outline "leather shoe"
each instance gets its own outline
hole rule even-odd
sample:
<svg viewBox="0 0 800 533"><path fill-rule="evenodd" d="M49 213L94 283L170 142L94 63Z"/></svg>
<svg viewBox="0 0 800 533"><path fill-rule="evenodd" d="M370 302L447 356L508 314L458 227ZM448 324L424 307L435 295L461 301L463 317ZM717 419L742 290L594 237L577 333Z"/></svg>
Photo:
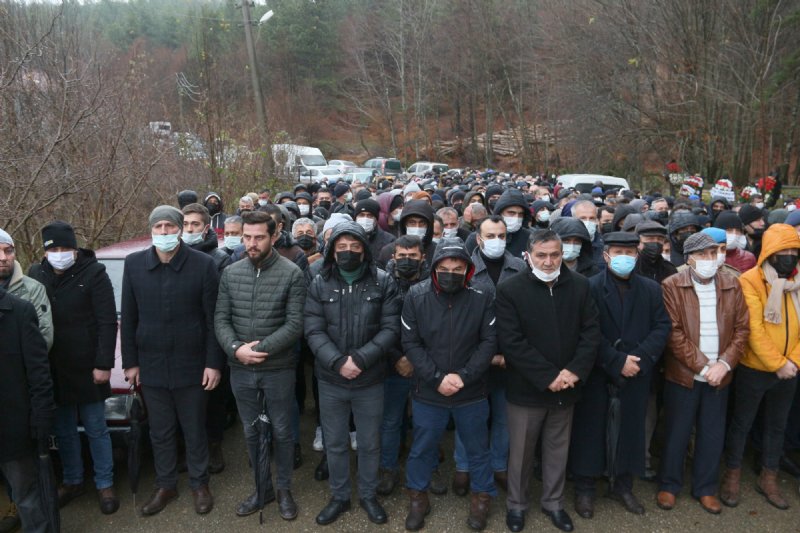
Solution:
<svg viewBox="0 0 800 533"><path fill-rule="evenodd" d="M585 519L592 519L594 510L594 500L593 496L586 494L577 494L575 500L575 509L579 516Z"/></svg>
<svg viewBox="0 0 800 533"><path fill-rule="evenodd" d="M257 493L254 492L244 501L239 504L236 510L236 514L241 517L248 516L259 510ZM264 505L268 504L275 501L275 494L273 488L267 491L265 496Z"/></svg>
<svg viewBox="0 0 800 533"><path fill-rule="evenodd" d="M506 517L506 524L509 530L515 533L519 532L523 530L525 525L525 516L524 511L518 510L508 510Z"/></svg>
<svg viewBox="0 0 800 533"><path fill-rule="evenodd" d="M142 514L146 516L155 515L164 509L168 503L177 498L178 494L176 489L171 489L157 488L147 503L145 503L141 510Z"/></svg>
<svg viewBox="0 0 800 533"><path fill-rule="evenodd" d="M387 516L385 511L375 497L360 500L360 506L366 511L370 521L376 524L385 524L387 521Z"/></svg>
<svg viewBox="0 0 800 533"><path fill-rule="evenodd" d="M79 497L85 493L85 487L83 483L77 484L63 484L59 486L57 491L59 507L63 507L73 500Z"/></svg>
<svg viewBox="0 0 800 533"><path fill-rule="evenodd" d="M631 492L616 493L612 492L610 496L613 499L622 503L625 509L632 514L641 515L645 514L645 509L642 505Z"/></svg>
<svg viewBox="0 0 800 533"><path fill-rule="evenodd" d="M118 510L120 505L112 486L107 488L98 490L99 506L102 514L109 515L114 513Z"/></svg>
<svg viewBox="0 0 800 533"><path fill-rule="evenodd" d="M317 524L322 525L327 525L332 523L337 520L340 514L344 512L349 511L351 507L350 500L341 500L331 499L329 502L316 517Z"/></svg>
<svg viewBox="0 0 800 533"><path fill-rule="evenodd" d="M277 498L280 516L285 520L293 520L297 517L298 511L297 506L289 489L278 489L277 494Z"/></svg>
<svg viewBox="0 0 800 533"><path fill-rule="evenodd" d="M668 511L674 509L676 499L675 495L667 491L659 491L657 495L656 501L657 505L660 509Z"/></svg>
<svg viewBox="0 0 800 533"><path fill-rule="evenodd" d="M213 508L213 497L209 490L208 485L202 485L192 491L194 506L196 513L201 515L209 513Z"/></svg>
<svg viewBox="0 0 800 533"><path fill-rule="evenodd" d="M327 460L327 455L324 453L320 462L316 468L314 474L314 479L317 481L323 481L329 479L329 472Z"/></svg>
<svg viewBox="0 0 800 533"><path fill-rule="evenodd" d="M721 503L717 497L712 495L707 496L703 496L699 498L700 505L703 509L708 512L716 515L721 513L722 509Z"/></svg>
<svg viewBox="0 0 800 533"><path fill-rule="evenodd" d="M554 526L562 531L569 532L573 531L574 527L573 523L567 512L563 509L555 511L549 511L542 508L542 512L550 518Z"/></svg>
<svg viewBox="0 0 800 533"><path fill-rule="evenodd" d="M466 496L469 491L470 485L470 479L469 472L465 472L455 471L452 484L454 493L459 496Z"/></svg>

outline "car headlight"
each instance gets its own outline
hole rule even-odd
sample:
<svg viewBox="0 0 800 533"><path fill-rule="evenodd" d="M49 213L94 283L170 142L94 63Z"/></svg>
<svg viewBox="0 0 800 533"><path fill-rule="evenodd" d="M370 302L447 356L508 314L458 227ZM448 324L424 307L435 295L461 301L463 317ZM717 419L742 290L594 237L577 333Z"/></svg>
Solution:
<svg viewBox="0 0 800 533"><path fill-rule="evenodd" d="M132 394L115 394L105 400L105 419L119 421L127 420L131 417L129 415L134 398Z"/></svg>

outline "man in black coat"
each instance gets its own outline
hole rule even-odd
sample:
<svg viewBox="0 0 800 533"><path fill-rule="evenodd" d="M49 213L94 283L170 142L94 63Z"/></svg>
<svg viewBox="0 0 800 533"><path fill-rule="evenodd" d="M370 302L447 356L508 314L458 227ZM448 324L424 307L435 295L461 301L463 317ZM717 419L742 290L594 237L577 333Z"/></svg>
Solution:
<svg viewBox="0 0 800 533"><path fill-rule="evenodd" d="M438 448L451 414L468 459L472 494L467 524L474 530L485 529L492 497L496 496L488 442L489 409L486 379L492 357L497 351L492 291L487 287L475 287L470 283L475 267L460 238L444 238L437 246L430 278L413 286L405 298L402 316L402 343L405 354L414 367L413 410L414 438L407 462L406 473L410 504L405 526L413 532L421 528L431 507L427 495L433 471L438 465Z"/></svg>
<svg viewBox="0 0 800 533"><path fill-rule="evenodd" d="M205 514L213 508L213 499L208 488L208 469L209 455L206 428L206 391L213 390L219 383L225 356L215 338L214 317L218 286L218 275L213 260L207 255L193 250L180 240L184 215L172 206L157 206L149 217L153 246L128 256L125 261L122 294L121 338L123 363L127 380L133 385L141 385L149 416L151 442L153 447L157 489L141 510L144 515L156 514L177 496L177 458L176 433L179 422L185 438L187 464L196 513Z"/></svg>
<svg viewBox="0 0 800 533"><path fill-rule="evenodd" d="M306 339L315 357L315 372L319 382L321 419L328 462L331 500L315 519L319 525L326 525L335 521L341 513L350 508L350 415L352 411L358 433L358 467L360 503L373 523L381 524L387 522L387 516L376 497L380 456L380 428L383 416L384 380L388 355L398 340L400 324L400 301L395 283L386 273L375 266L364 229L353 221L339 223L331 234L320 273L311 280L306 299L304 329Z"/></svg>
<svg viewBox="0 0 800 533"><path fill-rule="evenodd" d="M58 491L60 505L64 505L85 492L81 441L78 432L79 418L84 428L92 456L95 486L98 492L101 513L112 514L120 507L113 489L113 461L111 440L105 417L105 400L111 393L109 382L111 370L114 366L117 328L116 308L113 288L104 266L96 260L94 251L79 248L73 228L65 222L55 221L42 228L42 238L46 254L41 263L31 266L30 275L45 286L51 304L55 342L50 352L50 359L58 407L56 413L54 428L63 469L63 482Z"/></svg>
<svg viewBox="0 0 800 533"><path fill-rule="evenodd" d="M36 312L33 306L0 288L0 405L4 406L0 420L0 470L10 487L19 515L23 530L29 532L45 532L49 530L40 495L36 454L36 442L45 447L52 425L55 407L53 397L53 385L50 373L46 343L39 330Z"/></svg>
<svg viewBox="0 0 800 533"><path fill-rule="evenodd" d="M536 442L542 434L543 471L542 510L560 530L571 531L573 526L570 518L564 509L563 495L574 406L580 397L582 387L593 367L600 338L597 308L586 278L571 271L562 261L562 243L557 234L550 230L538 230L533 233L527 254L530 271L519 273L498 285L496 299L497 326L500 352L504 355L507 368L507 408L510 446L508 472L507 525L512 532L524 529L524 516L528 506L528 488L533 470Z"/></svg>
<svg viewBox="0 0 800 533"><path fill-rule="evenodd" d="M575 478L576 510L584 519L593 517L596 479L610 468L606 461L613 461L614 484L610 489L611 496L620 501L629 512L642 515L645 511L632 492L634 475L643 475L645 468L645 418L654 368L661 357L671 329L671 322L664 306L661 288L658 283L633 273L638 255L639 236L626 232L612 232L604 236L606 269L589 280L593 296L599 307L602 338L596 364L586 383L581 401L576 405L570 452L571 470ZM606 446L609 400L612 393L620 399L619 436L614 457L606 458Z"/></svg>

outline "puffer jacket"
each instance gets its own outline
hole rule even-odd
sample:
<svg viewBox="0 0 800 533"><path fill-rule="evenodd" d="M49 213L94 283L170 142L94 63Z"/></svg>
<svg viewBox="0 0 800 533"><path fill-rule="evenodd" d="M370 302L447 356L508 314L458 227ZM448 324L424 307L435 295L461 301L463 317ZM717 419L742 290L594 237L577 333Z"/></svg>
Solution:
<svg viewBox="0 0 800 533"><path fill-rule="evenodd" d="M726 258L725 263L735 268L742 273L746 272L756 266L757 261L754 255L748 251L736 248L730 248L726 250Z"/></svg>
<svg viewBox="0 0 800 533"><path fill-rule="evenodd" d="M294 368L296 363L293 348L303 331L303 312L306 294L306 287L303 273L296 265L273 249L273 253L257 269L248 258L233 264L223 272L220 283L214 322L216 337L228 357L230 366L255 371L270 371ZM235 352L244 344L255 340L260 341L253 350L269 354L262 363L254 365L244 365L235 356Z"/></svg>
<svg viewBox="0 0 800 533"><path fill-rule="evenodd" d="M53 331L52 313L50 304L45 287L39 282L30 277L24 275L20 264L15 260L14 268L8 290L12 294L33 304L36 311L39 323L39 329L45 339L48 351L52 348L54 336Z"/></svg>
<svg viewBox="0 0 800 533"><path fill-rule="evenodd" d="M761 266L770 256L781 250L795 248L800 250L800 238L793 227L785 224L774 224L764 234L762 248L757 265L740 276L740 281L749 312L750 322L750 334L744 354L739 363L755 370L773 373L786 364L788 358L800 367L800 320L793 304L790 294L784 292L781 321L780 325L765 322L764 312L771 287L766 280ZM793 280L799 279L796 272Z"/></svg>
<svg viewBox="0 0 800 533"><path fill-rule="evenodd" d="M404 352L414 366L414 397L421 402L449 407L467 404L484 399L487 394L487 378L492 356L497 353L493 291L482 285L475 286L470 282L475 270L474 266L461 240L457 237L442 240L436 249L432 269L444 258L457 258L465 260L468 265L465 288L452 294L442 292L433 277L412 287L404 300L402 319L402 343ZM446 374L457 373L464 383L464 387L451 396L445 396L437 391Z"/></svg>
<svg viewBox="0 0 800 533"><path fill-rule="evenodd" d="M311 280L306 299L304 326L305 337L315 357L315 371L318 379L336 385L348 388L361 388L381 383L385 376L386 359L398 340L400 332L400 300L397 287L389 275L375 266L363 228L355 222L346 222L338 225L332 232L319 273ZM359 239L364 245L364 262L366 266L362 277L350 285L342 278L335 261L334 242L344 234ZM338 373L347 360L348 354L362 371L356 379L348 380Z"/></svg>
<svg viewBox="0 0 800 533"><path fill-rule="evenodd" d="M665 306L671 320L672 328L664 355L666 380L688 388L693 388L695 375L700 373L709 360L700 350L700 312L698 299L691 276L691 271L687 269L666 279L662 284ZM750 332L749 315L740 286L735 277L719 271L714 280L717 297L717 321L719 340L718 359L726 362L732 369L736 367L742 354ZM733 372L729 372L720 384L720 389L726 387L732 380Z"/></svg>

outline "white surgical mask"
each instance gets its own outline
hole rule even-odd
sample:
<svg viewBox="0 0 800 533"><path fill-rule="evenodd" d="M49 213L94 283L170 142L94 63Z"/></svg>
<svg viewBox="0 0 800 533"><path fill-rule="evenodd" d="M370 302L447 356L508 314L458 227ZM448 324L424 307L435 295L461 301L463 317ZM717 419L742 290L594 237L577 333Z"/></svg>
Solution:
<svg viewBox="0 0 800 533"><path fill-rule="evenodd" d="M597 228L597 223L593 221L582 221L586 228L589 233L590 238L590 242L594 240Z"/></svg>
<svg viewBox="0 0 800 533"><path fill-rule="evenodd" d="M524 219L515 216L507 217L504 216L503 219L506 224L508 233L513 233L517 232L522 226L522 220Z"/></svg>
<svg viewBox="0 0 800 533"><path fill-rule="evenodd" d="M746 237L743 235L739 235L728 233L726 236L727 249L745 249L747 244Z"/></svg>
<svg viewBox="0 0 800 533"><path fill-rule="evenodd" d="M716 260L695 260L692 268L699 277L703 279L709 279L713 277L717 272L719 266Z"/></svg>
<svg viewBox="0 0 800 533"><path fill-rule="evenodd" d="M441 240L443 238L439 237L434 237L433 236L432 241L434 244L438 244Z"/></svg>
<svg viewBox="0 0 800 533"><path fill-rule="evenodd" d="M266 200L260 199L258 202L259 206L264 207L268 205L268 201Z"/></svg>
<svg viewBox="0 0 800 533"><path fill-rule="evenodd" d="M347 192L345 196L345 201L347 202L351 202L353 198L353 194L351 192Z"/></svg>
<svg viewBox="0 0 800 533"><path fill-rule="evenodd" d="M541 201L549 202L548 203L552 200L551 199L549 195L545 195L540 198Z"/></svg>
<svg viewBox="0 0 800 533"><path fill-rule="evenodd" d="M54 269L63 271L68 269L75 264L75 253L71 251L60 252L50 251L46 253L47 259L50 264Z"/></svg>
<svg viewBox="0 0 800 533"><path fill-rule="evenodd" d="M662 253L662 258L666 261L671 261L671 255L668 253Z"/></svg>
<svg viewBox="0 0 800 533"><path fill-rule="evenodd" d="M506 242L505 240L497 238L491 239L483 240L483 245L482 250L484 254L487 258L496 259L503 256L505 250Z"/></svg>
<svg viewBox="0 0 800 533"><path fill-rule="evenodd" d="M562 244L563 256L564 260L568 261L572 261L578 258L580 254L582 246L580 244L564 243Z"/></svg>
<svg viewBox="0 0 800 533"><path fill-rule="evenodd" d="M393 212L392 213L392 217L395 222L399 222L401 217L402 212L403 211L399 209Z"/></svg>
<svg viewBox="0 0 800 533"><path fill-rule="evenodd" d="M175 234L159 235L154 234L151 236L153 244L159 251L166 253L170 252L175 249L178 245L180 240L179 234Z"/></svg>
<svg viewBox="0 0 800 533"><path fill-rule="evenodd" d="M418 228L420 227L409 227L405 230L407 235L416 236L420 238L424 238L427 232L427 227Z"/></svg>
<svg viewBox="0 0 800 533"><path fill-rule="evenodd" d="M375 227L375 219L368 217L361 217L356 219L357 223L362 226L367 233L371 233Z"/></svg>
<svg viewBox="0 0 800 533"><path fill-rule="evenodd" d="M443 237L446 238L453 238L457 236L457 233L458 229L456 228L446 228L444 229L443 230Z"/></svg>
<svg viewBox="0 0 800 533"><path fill-rule="evenodd" d="M184 242L189 245L197 244L203 241L204 237L203 233L188 233L184 232L181 237Z"/></svg>
<svg viewBox="0 0 800 533"><path fill-rule="evenodd" d="M545 209L537 213L536 217L539 222L547 222L550 220L551 214L548 210Z"/></svg>
<svg viewBox="0 0 800 533"><path fill-rule="evenodd" d="M298 204L299 214L300 212L301 216L305 216L309 214L310 210L310 206L307 204Z"/></svg>
<svg viewBox="0 0 800 533"><path fill-rule="evenodd" d="M718 267L721 267L725 262L726 258L726 254L724 253L718 253L717 257L717 261Z"/></svg>
<svg viewBox="0 0 800 533"><path fill-rule="evenodd" d="M232 250L241 244L242 240L241 236L228 236L224 238L224 246L229 249Z"/></svg>
<svg viewBox="0 0 800 533"><path fill-rule="evenodd" d="M532 272L538 279L546 283L552 282L556 280L559 276L561 270L558 269L550 273L547 273L536 268L535 266L531 266Z"/></svg>
<svg viewBox="0 0 800 533"><path fill-rule="evenodd" d="M755 205L757 208L762 209L764 208L764 202L757 202Z"/></svg>

